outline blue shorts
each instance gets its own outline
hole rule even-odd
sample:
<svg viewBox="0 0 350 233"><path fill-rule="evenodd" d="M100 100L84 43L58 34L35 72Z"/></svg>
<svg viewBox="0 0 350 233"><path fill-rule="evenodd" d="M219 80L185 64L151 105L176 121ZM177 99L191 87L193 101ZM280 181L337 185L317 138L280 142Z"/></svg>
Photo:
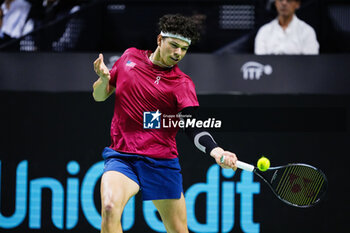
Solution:
<svg viewBox="0 0 350 233"><path fill-rule="evenodd" d="M102 154L105 161L104 172L111 171L116 171L125 175L139 185L142 195L143 200L175 199L179 199L183 190L181 169L178 158L172 159L156 159L139 155L120 153L106 146Z"/></svg>

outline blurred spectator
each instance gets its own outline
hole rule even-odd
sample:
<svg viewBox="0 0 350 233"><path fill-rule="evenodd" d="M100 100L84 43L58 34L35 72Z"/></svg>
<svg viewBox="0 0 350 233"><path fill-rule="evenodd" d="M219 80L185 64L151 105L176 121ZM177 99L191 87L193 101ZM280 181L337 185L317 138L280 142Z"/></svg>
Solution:
<svg viewBox="0 0 350 233"><path fill-rule="evenodd" d="M50 46L52 51L66 51L74 49L77 46L79 37L84 26L83 20L79 17L73 16L69 16L76 13L80 10L80 6L78 4L79 1L69 0L44 0L43 3L45 15L43 22L43 24L46 24L54 22L59 23L62 19L64 24L58 24L55 28L55 32L51 34Z"/></svg>
<svg viewBox="0 0 350 233"><path fill-rule="evenodd" d="M36 33L31 33L38 28L40 28L42 19L44 15L43 10L42 1L34 0L27 0L30 1L32 5L31 6L30 12L29 12L27 21L23 29L23 35L24 35L19 42L19 50L28 52L31 51L36 51L38 50L38 46L36 44L36 39L35 37L39 35Z"/></svg>
<svg viewBox="0 0 350 233"><path fill-rule="evenodd" d="M314 29L303 21L297 18L295 11L300 8L301 0L275 0L275 4L278 14L277 18L261 27L256 35L254 52L258 55L299 54L307 55L319 53L319 46Z"/></svg>
<svg viewBox="0 0 350 233"><path fill-rule="evenodd" d="M0 9L0 30L1 30L3 18L3 12L1 8Z"/></svg>
<svg viewBox="0 0 350 233"><path fill-rule="evenodd" d="M2 24L0 30L0 36L1 42L7 41L7 40L21 37L23 34L24 27L26 23L27 19L31 6L31 4L24 0L5 0L1 5L2 14L3 14L2 20Z"/></svg>

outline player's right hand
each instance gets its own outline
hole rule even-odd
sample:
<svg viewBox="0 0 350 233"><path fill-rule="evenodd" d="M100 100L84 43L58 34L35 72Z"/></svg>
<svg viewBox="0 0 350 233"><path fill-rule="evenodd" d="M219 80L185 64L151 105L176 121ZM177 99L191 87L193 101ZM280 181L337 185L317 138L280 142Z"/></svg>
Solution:
<svg viewBox="0 0 350 233"><path fill-rule="evenodd" d="M94 61L94 69L96 73L102 80L103 81L108 81L110 77L110 75L109 71L107 67L104 63L103 59L103 55L100 53L98 58Z"/></svg>
<svg viewBox="0 0 350 233"><path fill-rule="evenodd" d="M234 170L238 169L237 168L236 164L237 158L235 154L229 151L225 151L221 148L219 147L217 147L213 149L210 154L215 160L217 164L223 168L231 168Z"/></svg>

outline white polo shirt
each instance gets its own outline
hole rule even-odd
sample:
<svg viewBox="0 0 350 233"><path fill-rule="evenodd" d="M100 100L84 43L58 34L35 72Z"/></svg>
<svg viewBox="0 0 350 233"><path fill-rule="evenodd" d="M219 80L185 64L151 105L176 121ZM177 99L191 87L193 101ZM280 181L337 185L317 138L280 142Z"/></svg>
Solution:
<svg viewBox="0 0 350 233"><path fill-rule="evenodd" d="M6 34L12 38L18 38L23 35L23 29L28 15L31 7L31 4L23 0L15 0L10 4L10 8L8 10L5 6L5 2L1 6L4 15L3 18L3 23L1 28L0 29L0 35L5 34Z"/></svg>
<svg viewBox="0 0 350 233"><path fill-rule="evenodd" d="M299 19L294 15L292 20L286 29L283 29L279 24L277 18L261 27L258 32L255 39L255 47L254 52L258 55L280 55L284 54L295 55L310 55L319 53L319 46L314 29L303 21Z"/></svg>

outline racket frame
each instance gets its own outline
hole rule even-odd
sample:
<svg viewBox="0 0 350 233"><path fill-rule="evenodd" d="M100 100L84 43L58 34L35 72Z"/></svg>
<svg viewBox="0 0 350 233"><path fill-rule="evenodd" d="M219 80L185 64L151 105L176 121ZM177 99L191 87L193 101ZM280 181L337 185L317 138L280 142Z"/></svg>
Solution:
<svg viewBox="0 0 350 233"><path fill-rule="evenodd" d="M326 188L326 190L328 186L328 182L327 178L323 172L319 169L315 167L308 164L300 163L293 163L281 166L274 167L270 167L267 171L275 171L272 176L269 182L268 178L264 176L262 171L261 171L256 167L250 164L240 161L236 161L236 164L238 168L251 172L252 172L262 179L269 187L277 198L283 202L291 206L301 208L308 208L313 206L319 203L324 197L326 193L327 192L324 192L320 195L316 201L309 205L298 205L290 202L286 200L281 197L277 193L272 185L272 183L275 178L277 174L276 172L280 169L284 169L293 166L303 166L308 167L315 170L323 177Z"/></svg>

